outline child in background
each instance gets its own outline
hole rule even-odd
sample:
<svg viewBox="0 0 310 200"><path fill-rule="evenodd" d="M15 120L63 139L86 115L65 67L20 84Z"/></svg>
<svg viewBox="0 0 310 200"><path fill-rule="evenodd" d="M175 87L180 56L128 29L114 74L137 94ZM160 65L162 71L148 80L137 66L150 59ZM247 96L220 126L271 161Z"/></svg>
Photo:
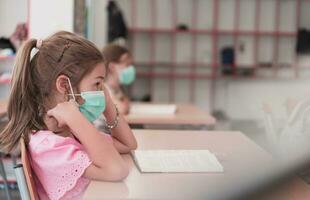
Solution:
<svg viewBox="0 0 310 200"><path fill-rule="evenodd" d="M126 96L122 90L122 86L130 85L135 79L135 67L132 65L133 61L132 55L130 53L127 49L121 46L115 44L111 44L104 48L103 53L107 59L109 63L108 72L109 70L109 75L106 81L107 85L111 92L112 98L115 102L119 105L120 113L124 114L128 114L130 105L130 99Z"/></svg>
<svg viewBox="0 0 310 200"><path fill-rule="evenodd" d="M102 54L92 43L81 37L65 31L60 31L43 41L32 39L27 41L19 51L13 73L12 85L8 108L9 123L0 135L0 150L8 152L15 150L21 137L25 139L31 159L31 163L35 176L40 199L80 199L91 179L106 181L116 181L124 179L128 173L128 168L119 153L127 153L138 146L128 125L119 113L110 96L103 82L107 74L106 68L107 64ZM111 136L100 132L92 124L102 113L105 117L107 126L111 131ZM31 59L31 53L35 47L38 51Z"/></svg>
<svg viewBox="0 0 310 200"><path fill-rule="evenodd" d="M290 148L289 152L294 152L296 156L300 153L305 152L309 147L308 142L310 138L310 98L308 97L299 101L296 99L288 98L284 104L286 109L287 115L274 115L274 111L269 103L263 103L263 107L267 140L271 144L269 144L271 149L280 156L284 156L286 159L288 150Z"/></svg>

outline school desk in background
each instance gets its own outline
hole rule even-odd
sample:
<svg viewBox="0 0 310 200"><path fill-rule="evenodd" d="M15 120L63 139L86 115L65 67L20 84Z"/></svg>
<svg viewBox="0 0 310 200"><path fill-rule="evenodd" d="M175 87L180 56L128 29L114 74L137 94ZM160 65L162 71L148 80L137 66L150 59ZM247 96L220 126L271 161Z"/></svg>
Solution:
<svg viewBox="0 0 310 200"><path fill-rule="evenodd" d="M183 130L184 126L206 126L211 128L216 124L216 120L213 116L193 105L189 104L165 104L143 103L132 103L129 113L125 118L132 127L133 125L152 126L152 128L161 127L165 127L165 129L169 129L168 125L169 126L181 126Z"/></svg>

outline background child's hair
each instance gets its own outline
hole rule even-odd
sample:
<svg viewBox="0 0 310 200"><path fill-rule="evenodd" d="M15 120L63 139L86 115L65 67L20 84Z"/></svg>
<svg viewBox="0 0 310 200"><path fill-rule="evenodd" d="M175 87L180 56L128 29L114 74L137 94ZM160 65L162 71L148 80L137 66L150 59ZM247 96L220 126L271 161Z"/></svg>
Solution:
<svg viewBox="0 0 310 200"><path fill-rule="evenodd" d="M97 49L93 43L75 34L68 32L62 31L54 34L42 42L37 53L31 58L31 52L36 46L38 40L31 39L24 43L24 44L18 52L13 72L11 91L9 99L8 110L8 114L9 122L5 128L0 134L0 151L10 152L16 147L22 135L28 143L28 135L33 130L39 130L46 129L43 118L48 109L47 104L54 101L55 82L58 76L62 74L69 77L73 87L77 87L78 84L83 77L85 75L93 69L95 65L105 61L102 53Z"/></svg>
<svg viewBox="0 0 310 200"><path fill-rule="evenodd" d="M109 44L103 49L103 53L108 61L109 62L116 62L116 63L120 61L121 56L127 53L129 54L130 53L127 48L121 46L116 44Z"/></svg>

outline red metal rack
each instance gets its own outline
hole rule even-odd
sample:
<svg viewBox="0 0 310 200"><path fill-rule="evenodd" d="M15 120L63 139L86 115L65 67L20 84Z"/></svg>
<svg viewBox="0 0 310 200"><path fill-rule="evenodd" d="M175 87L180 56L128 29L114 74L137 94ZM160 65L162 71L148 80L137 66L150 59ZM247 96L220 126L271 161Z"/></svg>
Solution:
<svg viewBox="0 0 310 200"><path fill-rule="evenodd" d="M229 77L234 79L239 78L253 78L258 79L271 77L264 77L255 73L260 67L258 60L259 54L259 46L260 42L263 37L271 37L273 40L273 53L272 66L270 70L273 78L277 77L279 69L279 45L281 38L296 39L299 25L301 0L296 0L296 29L293 31L286 31L280 30L280 6L284 1L278 0L274 0L276 5L274 13L275 21L275 29L272 31L260 30L261 5L264 0L255 0L254 26L254 30L240 30L240 5L242 0L234 0L234 21L232 30L221 30L219 27L219 16L221 15L219 7L223 0L212 0L213 8L213 18L211 28L205 29L198 28L197 24L199 0L189 0L192 5L189 11L191 14L191 27L184 31L176 29L178 16L177 8L179 3L183 1L174 0L170 0L172 21L172 28L162 28L158 27L157 16L157 0L151 0L150 3L151 26L147 28L137 26L137 0L131 0L131 4L130 8L131 12L131 24L129 28L131 46L131 50L134 51L135 43L138 39L136 34L145 34L149 35L151 44L149 49L144 50L150 51L150 58L148 62L136 62L137 65L148 67L147 71L137 73L139 78L147 78L150 83L150 92L154 95L154 78L165 78L169 79L170 101L174 101L176 79L190 79L190 97L191 102L195 102L195 88L196 80L207 79L211 79L211 96L214 97L216 80L224 76L219 73L219 69L223 65L219 63L219 43L220 37L225 36L233 37L233 46L236 53L237 41L240 36L245 36L252 37L254 41L253 50L254 60L254 64L249 66L253 69L254 73L246 77L241 76L236 73L237 63L232 64L233 73ZM156 46L156 34L167 34L171 39L171 62L158 62L155 60ZM209 36L212 40L211 47L212 51L211 62L207 63L202 63L197 61L197 35ZM181 63L177 61L176 57L177 43L177 36L180 34L188 34L191 39L191 46L185 48L190 48L190 62ZM298 77L297 55L294 55L294 61L291 66L295 71L295 77ZM153 69L158 66L169 67L170 71L158 73ZM177 67L186 67L190 67L189 73L181 73L176 70ZM210 69L210 73L200 73L196 70L198 66ZM133 52L134 54L139 52Z"/></svg>

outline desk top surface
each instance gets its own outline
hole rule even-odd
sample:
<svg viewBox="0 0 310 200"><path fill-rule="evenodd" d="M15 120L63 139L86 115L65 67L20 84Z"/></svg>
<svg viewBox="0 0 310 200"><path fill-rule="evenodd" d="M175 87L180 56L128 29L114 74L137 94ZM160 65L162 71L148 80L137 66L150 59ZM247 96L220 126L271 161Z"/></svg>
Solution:
<svg viewBox="0 0 310 200"><path fill-rule="evenodd" d="M148 130L133 130L138 142L138 149L207 149L214 153L224 168L224 173L141 173L137 168L131 156L129 155L122 155L130 167L130 174L124 181L115 183L107 182L92 181L85 194L83 199L178 199L202 199L211 198L220 193L219 191L228 191L231 185L254 173L259 174L265 174L264 169L269 169L273 162L271 156L261 148L254 143L240 132L218 131L180 131ZM303 181L298 180L297 183L306 187Z"/></svg>
<svg viewBox="0 0 310 200"><path fill-rule="evenodd" d="M178 104L176 105L177 107L175 115L171 114L167 115L163 114L163 115L158 114L154 115L134 114L128 114L125 118L129 124L139 124L162 125L213 125L216 123L216 119L211 115L195 106L190 104ZM162 105L160 104L134 103L132 104L135 105Z"/></svg>

